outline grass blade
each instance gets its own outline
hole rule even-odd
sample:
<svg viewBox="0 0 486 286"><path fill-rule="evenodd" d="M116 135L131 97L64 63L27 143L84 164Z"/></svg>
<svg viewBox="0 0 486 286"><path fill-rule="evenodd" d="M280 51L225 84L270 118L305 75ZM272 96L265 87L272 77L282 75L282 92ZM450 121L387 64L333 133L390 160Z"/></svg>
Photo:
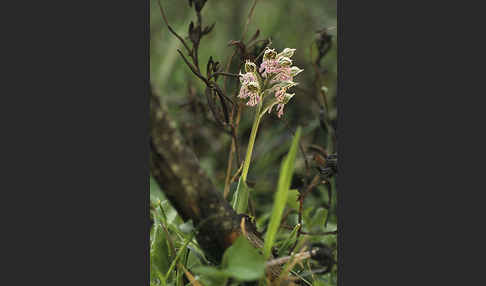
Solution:
<svg viewBox="0 0 486 286"><path fill-rule="evenodd" d="M299 127L296 132L289 151L282 163L281 166L277 189L275 196L272 212L268 229L266 233L263 252L266 260L270 257L272 247L275 241L275 239L280 223L287 200L292 177L294 170L294 166L301 132L301 128Z"/></svg>

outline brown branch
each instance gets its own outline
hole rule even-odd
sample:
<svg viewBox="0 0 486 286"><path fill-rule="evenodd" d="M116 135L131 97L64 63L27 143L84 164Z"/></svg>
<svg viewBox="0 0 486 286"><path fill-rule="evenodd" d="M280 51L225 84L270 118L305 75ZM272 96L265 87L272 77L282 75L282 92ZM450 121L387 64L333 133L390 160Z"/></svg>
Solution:
<svg viewBox="0 0 486 286"><path fill-rule="evenodd" d="M161 5L160 0L158 2L162 17L170 32L180 40L186 49L187 49L188 53L191 53L191 51L187 44L185 42L183 38L175 32L171 26L169 25L165 14Z"/></svg>
<svg viewBox="0 0 486 286"><path fill-rule="evenodd" d="M178 53L180 54L184 61L191 70L196 76L202 80L209 86L210 84L208 80L198 72L196 68L191 64L189 62L182 52L181 50L177 49Z"/></svg>
<svg viewBox="0 0 486 286"><path fill-rule="evenodd" d="M240 234L239 229L240 219L228 203L221 195L201 168L193 151L184 143L182 138L176 129L176 123L170 118L166 107L160 105L159 99L152 91L150 99L151 106L150 115L151 120L150 133L150 144L151 148L150 161L151 174L158 183L172 205L177 211L184 221L192 220L195 227L200 229L195 236L208 258L215 262L219 262L224 252Z"/></svg>
<svg viewBox="0 0 486 286"><path fill-rule="evenodd" d="M338 231L336 229L335 231L319 232L309 232L301 231L301 234L306 235L313 235L317 236L332 235L337 234ZM287 225L282 225L281 227L289 230L293 230L295 228Z"/></svg>
<svg viewBox="0 0 486 286"><path fill-rule="evenodd" d="M216 76L219 75L223 75L225 76L238 78L239 76L240 75L224 72L216 72L212 74L211 75L208 79L212 79L211 78Z"/></svg>
<svg viewBox="0 0 486 286"><path fill-rule="evenodd" d="M299 197L299 203L298 220L298 224L302 225L303 215L303 206L306 195L319 183L319 176L317 175L316 174L310 184L306 187L306 190L301 193ZM299 238L302 233L302 228L299 228L299 229L297 233L295 242L291 248L290 252L292 252L298 244Z"/></svg>
<svg viewBox="0 0 486 286"><path fill-rule="evenodd" d="M236 153L237 160L236 165L238 165L240 161L237 140L237 134L236 132L237 130L234 125L232 121L233 121L233 116L236 108L237 115L236 116L236 125L238 125L240 120L241 115L240 110L241 112L240 104L236 105L234 105L232 110L231 117L231 121L230 123L232 135L232 142L230 147L230 151L228 157L228 162L225 180L225 185L223 193L224 198L227 199L227 197L229 193L230 182L230 178L232 167L233 157L233 153Z"/></svg>

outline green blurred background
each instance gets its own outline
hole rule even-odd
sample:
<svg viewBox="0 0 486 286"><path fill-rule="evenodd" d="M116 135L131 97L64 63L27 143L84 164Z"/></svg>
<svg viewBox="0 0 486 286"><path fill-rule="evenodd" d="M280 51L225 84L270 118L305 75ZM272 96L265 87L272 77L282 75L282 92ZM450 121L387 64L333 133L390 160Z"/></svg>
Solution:
<svg viewBox="0 0 486 286"><path fill-rule="evenodd" d="M297 48L295 56L296 64L308 72L300 75L299 80L312 79L310 60L310 47L314 39L316 31L323 28L336 27L336 1L324 0L258 0L248 31L247 39L260 28L260 38L271 37L274 49L281 50L286 47ZM170 34L162 19L159 8L158 0L151 0L150 11L151 15L150 22L151 37L150 42L150 67L152 84L162 92L170 92L171 96L178 97L169 101L178 101L187 91L187 80L193 76L176 51L181 45L177 39ZM231 40L237 40L241 38L249 10L253 2L252 0L208 0L202 11L203 25L216 24L214 30L202 40L199 51L200 62L203 68L212 54L214 59L224 63L234 50L226 44ZM160 0L170 24L180 35L187 36L189 21L195 21L195 13L185 0ZM327 81L328 87L334 92L336 77L336 52L335 47L323 60L322 64L330 70ZM337 35L336 28L329 33ZM202 88L202 83L193 79Z"/></svg>

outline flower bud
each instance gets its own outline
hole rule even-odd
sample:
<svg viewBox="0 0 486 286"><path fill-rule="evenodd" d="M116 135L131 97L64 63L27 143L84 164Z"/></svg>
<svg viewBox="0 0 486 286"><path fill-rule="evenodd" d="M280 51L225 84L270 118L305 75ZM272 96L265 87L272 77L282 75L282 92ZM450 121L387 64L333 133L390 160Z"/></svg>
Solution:
<svg viewBox="0 0 486 286"><path fill-rule="evenodd" d="M296 66L292 66L290 70L292 78L293 77L294 77L303 71L303 69L301 69Z"/></svg>
<svg viewBox="0 0 486 286"><path fill-rule="evenodd" d="M290 100L295 94L296 93L288 94L290 93L285 93L282 103L285 104L287 104Z"/></svg>
<svg viewBox="0 0 486 286"><path fill-rule="evenodd" d="M253 62L249 61L246 61L245 66L245 71L248 72L255 72L256 70L256 66Z"/></svg>
<svg viewBox="0 0 486 286"><path fill-rule="evenodd" d="M286 48L283 51L277 55L277 57L284 57L291 58L293 55L296 49Z"/></svg>
<svg viewBox="0 0 486 286"><path fill-rule="evenodd" d="M286 57L281 57L278 59L278 63L283 66L288 66L292 65L292 60L290 58Z"/></svg>

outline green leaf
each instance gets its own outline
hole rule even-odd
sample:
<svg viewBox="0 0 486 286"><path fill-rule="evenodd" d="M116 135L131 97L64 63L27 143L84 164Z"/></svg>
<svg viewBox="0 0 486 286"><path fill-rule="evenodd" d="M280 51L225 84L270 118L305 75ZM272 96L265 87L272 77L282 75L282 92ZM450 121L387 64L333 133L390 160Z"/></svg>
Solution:
<svg viewBox="0 0 486 286"><path fill-rule="evenodd" d="M207 266L199 266L192 269L194 273L200 274L203 275L210 277L219 278L224 277L228 277L228 276L226 272L215 267Z"/></svg>
<svg viewBox="0 0 486 286"><path fill-rule="evenodd" d="M312 223L312 218L311 214L314 209L315 208L307 207L309 208L304 208L302 217L303 217L304 224L302 225L308 230L310 230Z"/></svg>
<svg viewBox="0 0 486 286"><path fill-rule="evenodd" d="M328 212L326 208L321 207L317 209L313 217L310 221L308 228L311 229L316 227L320 229L323 228L324 228L324 223L327 217Z"/></svg>
<svg viewBox="0 0 486 286"><path fill-rule="evenodd" d="M159 221L156 218L151 233L150 262L151 274L151 278L160 278L162 274L166 272L169 268L169 255L166 235L161 226Z"/></svg>
<svg viewBox="0 0 486 286"><path fill-rule="evenodd" d="M203 285L226 285L226 282L229 276L229 275L222 270L219 269L215 267L205 266L199 266L192 269L193 272L196 273L201 276L200 278Z"/></svg>
<svg viewBox="0 0 486 286"><path fill-rule="evenodd" d="M178 251L176 256L170 265L170 266L165 276L167 279L175 267L178 260L182 255L186 249L188 245L192 240L194 236L194 233L192 233L190 237L185 240L184 244Z"/></svg>
<svg viewBox="0 0 486 286"><path fill-rule="evenodd" d="M292 177L294 170L294 166L301 132L301 128L299 127L294 137L289 151L286 157L281 164L280 173L278 182L277 191L275 195L271 218L268 229L266 233L264 247L263 251L265 259L269 258L271 253L271 249L275 241L275 239L280 223L287 200Z"/></svg>
<svg viewBox="0 0 486 286"><path fill-rule="evenodd" d="M247 209L248 203L249 194L251 190L243 180L241 175L239 180L237 188L233 196L232 201L232 206L238 214L241 213L245 213Z"/></svg>
<svg viewBox="0 0 486 286"><path fill-rule="evenodd" d="M282 245L279 249L278 252L278 256L280 256L284 254L290 247L295 241L297 234L298 230L302 227L301 226L300 224L297 224L292 231L288 238L284 241Z"/></svg>
<svg viewBox="0 0 486 286"><path fill-rule="evenodd" d="M166 226L171 225L175 223L182 223L182 219L178 216L177 212L170 204L168 200L165 199L160 201L160 205L161 211L164 217L166 222Z"/></svg>
<svg viewBox="0 0 486 286"><path fill-rule="evenodd" d="M190 220L182 224L178 227L181 232L185 234L191 234L194 230L196 228L194 228L192 220Z"/></svg>
<svg viewBox="0 0 486 286"><path fill-rule="evenodd" d="M257 280L264 276L265 262L263 257L256 248L255 249L244 236L240 236L233 244L233 245L226 250L223 256L222 269L219 269L215 267L201 266L193 268L193 272L201 275L214 281L223 281L223 279L231 277L239 281L252 281Z"/></svg>
<svg viewBox="0 0 486 286"><path fill-rule="evenodd" d="M264 276L265 261L262 255L250 243L244 236L240 236L225 252L223 259L224 272L230 276L241 281L250 281L257 280Z"/></svg>
<svg viewBox="0 0 486 286"><path fill-rule="evenodd" d="M258 217L256 221L256 225L257 229L263 229L266 224L267 220L269 220L271 213L267 212Z"/></svg>

